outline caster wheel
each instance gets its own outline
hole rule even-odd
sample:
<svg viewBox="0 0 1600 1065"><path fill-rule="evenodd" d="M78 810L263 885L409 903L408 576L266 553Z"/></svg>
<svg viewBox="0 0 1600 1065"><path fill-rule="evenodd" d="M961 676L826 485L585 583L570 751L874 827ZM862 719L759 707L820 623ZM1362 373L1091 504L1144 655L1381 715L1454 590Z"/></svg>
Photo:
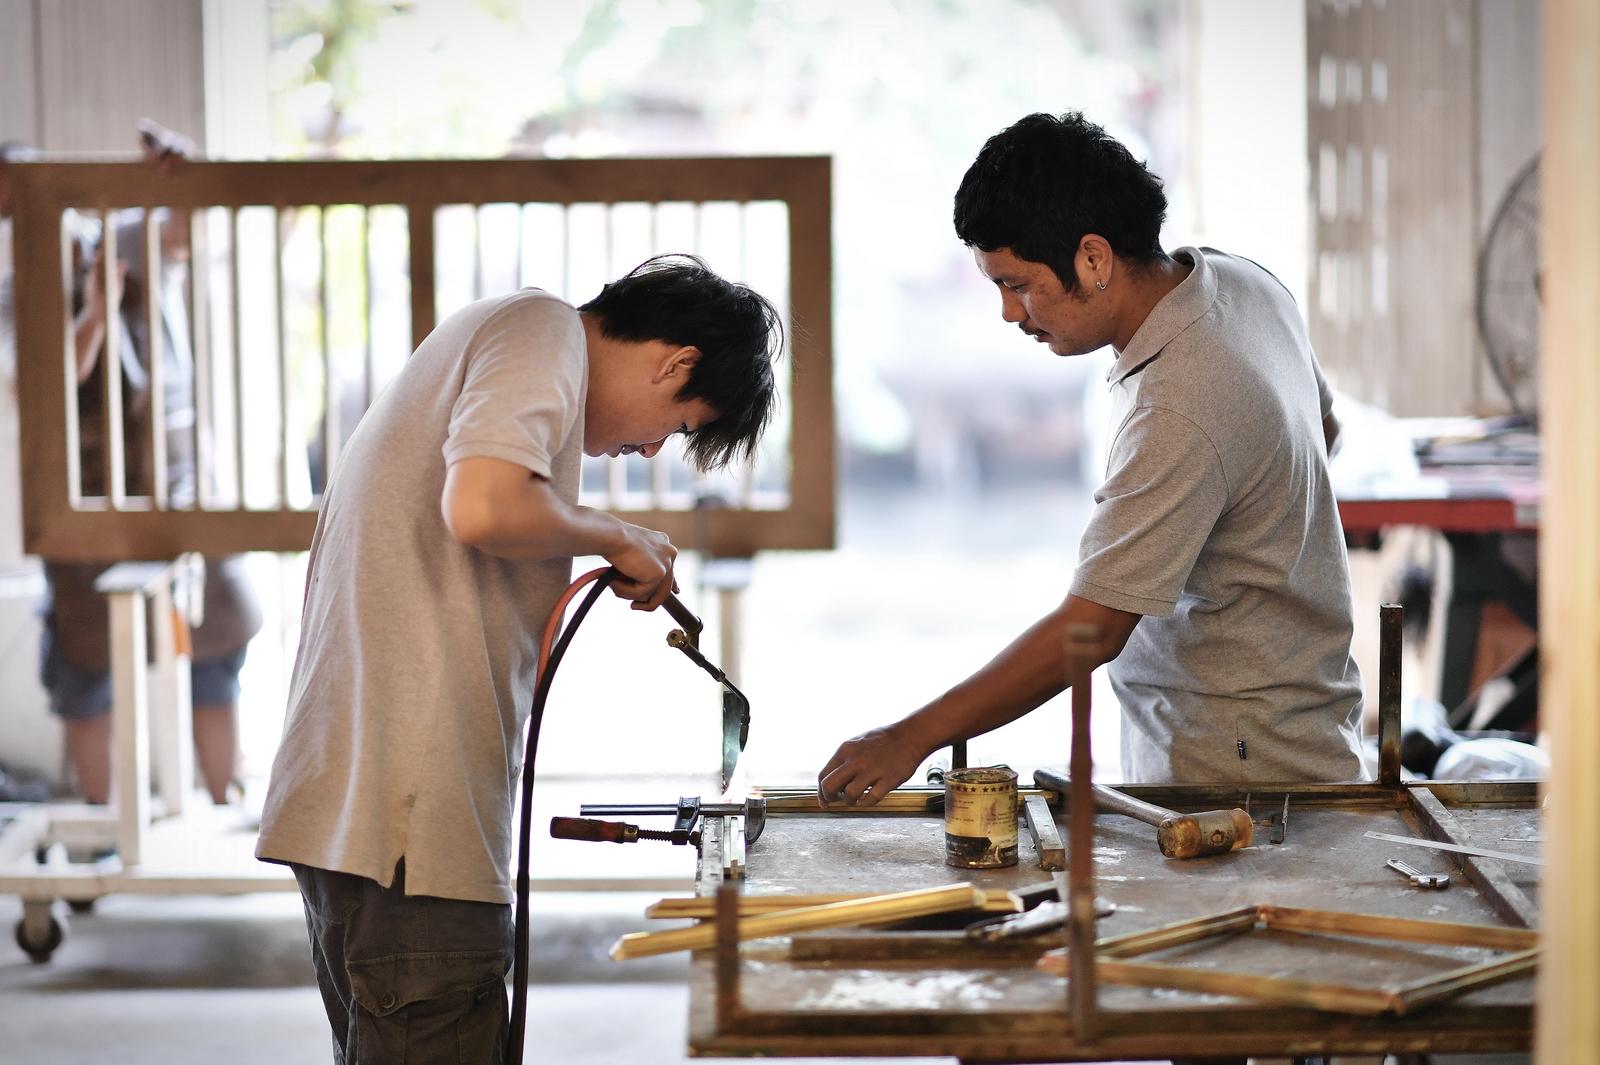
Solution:
<svg viewBox="0 0 1600 1065"><path fill-rule="evenodd" d="M65 933L61 923L52 915L42 939L36 939L25 920L18 920L15 930L15 938L18 945L35 964L45 964L50 960L53 953L63 942Z"/></svg>
<svg viewBox="0 0 1600 1065"><path fill-rule="evenodd" d="M83 915L93 914L97 900L93 899L75 899L67 901L72 914Z"/></svg>

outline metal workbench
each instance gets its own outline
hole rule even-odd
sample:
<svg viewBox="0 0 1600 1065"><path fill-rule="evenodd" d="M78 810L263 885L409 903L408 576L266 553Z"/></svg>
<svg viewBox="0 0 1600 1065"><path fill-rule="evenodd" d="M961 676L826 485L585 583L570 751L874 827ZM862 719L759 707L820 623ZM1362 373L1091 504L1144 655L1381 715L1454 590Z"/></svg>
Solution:
<svg viewBox="0 0 1600 1065"><path fill-rule="evenodd" d="M1065 942L1060 934L987 946L926 924L912 929L816 932L749 942L735 953L731 938L693 957L689 1051L707 1056L952 1056L969 1061L1066 1061L1192 1056L1517 1050L1530 1046L1533 980L1526 976L1405 1015L1359 1016L1210 995L1101 984L1094 1036L1074 1033L1065 978L1036 969L1040 954ZM1094 891L1117 908L1096 927L1103 939L1246 905L1268 904L1407 918L1532 928L1536 918L1537 868L1389 844L1363 836L1373 830L1537 856L1538 803L1533 783L1427 783L1280 786L1251 794L1252 811L1277 810L1288 793L1290 814L1283 844L1265 842L1221 856L1180 862L1161 857L1151 827L1119 815L1099 814L1094 821ZM1016 868L969 872L945 866L940 815L812 810L769 815L764 832L748 853L742 893L888 892L966 881L982 887L1012 889L1046 881L1025 832ZM1168 949L1152 960L1272 976L1375 985L1421 978L1489 958L1485 950L1264 931ZM1190 811L1244 805L1244 794L1225 787L1131 786L1122 790L1159 805ZM1453 878L1444 891L1418 890L1383 865L1390 856ZM703 854L700 891L714 893L721 863Z"/></svg>

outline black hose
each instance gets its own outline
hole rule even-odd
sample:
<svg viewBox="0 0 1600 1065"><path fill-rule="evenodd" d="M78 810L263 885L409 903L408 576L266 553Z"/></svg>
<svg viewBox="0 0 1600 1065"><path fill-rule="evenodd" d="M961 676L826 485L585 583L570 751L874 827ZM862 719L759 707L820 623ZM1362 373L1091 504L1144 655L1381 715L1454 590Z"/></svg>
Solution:
<svg viewBox="0 0 1600 1065"><path fill-rule="evenodd" d="M507 1065L521 1065L526 1028L529 957L529 857L531 837L532 801L535 762L542 719L552 680L568 646L587 613L617 574L615 569L607 569L596 580L561 633L537 682L529 720L527 744L523 763L514 939L513 985L509 1043L506 1052Z"/></svg>

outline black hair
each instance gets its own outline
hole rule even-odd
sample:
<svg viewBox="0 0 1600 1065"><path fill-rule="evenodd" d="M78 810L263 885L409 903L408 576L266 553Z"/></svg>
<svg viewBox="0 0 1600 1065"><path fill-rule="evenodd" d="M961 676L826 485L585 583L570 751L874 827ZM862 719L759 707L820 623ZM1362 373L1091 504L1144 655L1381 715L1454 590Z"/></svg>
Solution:
<svg viewBox="0 0 1600 1065"><path fill-rule="evenodd" d="M955 196L954 223L957 235L966 244L986 252L1006 248L1020 258L1049 265L1069 293L1077 289L1075 258L1083 236L1092 232L1105 238L1116 256L1139 266L1167 259L1158 241L1167 205L1161 182L1118 141L1077 111L1059 115L1032 113L989 139L967 171Z"/></svg>
<svg viewBox="0 0 1600 1065"><path fill-rule="evenodd" d="M653 257L604 287L599 294L578 309L593 316L606 338L623 341L659 341L698 348L700 355L675 397L680 400L701 399L719 413L717 419L689 433L685 447L688 458L702 473L752 456L776 406L776 392L773 363L784 345L780 316L768 300L745 285L725 280L694 255L673 254Z"/></svg>

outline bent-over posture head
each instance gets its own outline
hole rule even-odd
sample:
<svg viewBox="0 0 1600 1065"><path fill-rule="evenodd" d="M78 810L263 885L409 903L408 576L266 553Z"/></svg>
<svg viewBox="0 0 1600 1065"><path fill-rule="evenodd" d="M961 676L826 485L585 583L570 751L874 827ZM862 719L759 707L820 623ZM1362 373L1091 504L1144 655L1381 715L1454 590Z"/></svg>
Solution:
<svg viewBox="0 0 1600 1065"><path fill-rule="evenodd" d="M687 435L686 454L702 472L752 455L775 409L776 397L773 363L784 344L780 318L770 302L747 286L725 280L694 255L669 255L652 258L609 285L578 309L614 349L627 352L619 358L591 350L590 396L586 408L586 452L654 454L666 437L681 431Z"/></svg>

